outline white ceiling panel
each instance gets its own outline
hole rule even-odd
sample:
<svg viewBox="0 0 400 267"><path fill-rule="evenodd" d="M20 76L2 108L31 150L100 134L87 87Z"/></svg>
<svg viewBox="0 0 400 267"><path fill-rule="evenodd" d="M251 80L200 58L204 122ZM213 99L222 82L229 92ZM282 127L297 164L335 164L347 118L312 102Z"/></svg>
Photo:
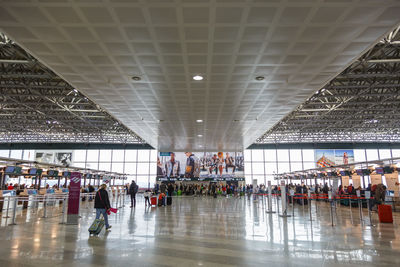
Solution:
<svg viewBox="0 0 400 267"><path fill-rule="evenodd" d="M168 0L136 1L114 0L92 1L10 1L3 1L0 10L0 29L56 72L152 145L162 150L194 150L241 149L248 146L273 125L341 71L364 51L400 22L400 2L393 0L376 1L362 0L337 1L327 0L277 0L273 1L239 0L235 1L217 0ZM205 76L203 81L196 82L191 79L196 73ZM140 76L142 81L134 82L131 76ZM255 76L265 76L264 81L256 81ZM202 119L203 123L197 123L196 119Z"/></svg>

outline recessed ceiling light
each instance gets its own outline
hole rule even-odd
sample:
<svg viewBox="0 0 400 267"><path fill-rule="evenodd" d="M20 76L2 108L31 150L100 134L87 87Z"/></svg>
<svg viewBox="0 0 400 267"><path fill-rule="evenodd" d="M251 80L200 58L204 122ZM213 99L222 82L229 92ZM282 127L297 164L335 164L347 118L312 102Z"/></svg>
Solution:
<svg viewBox="0 0 400 267"><path fill-rule="evenodd" d="M264 80L265 77L263 76L258 76L255 78L257 81L261 81Z"/></svg>
<svg viewBox="0 0 400 267"><path fill-rule="evenodd" d="M197 119L196 122L198 123L202 123L204 121L201 119Z"/></svg>
<svg viewBox="0 0 400 267"><path fill-rule="evenodd" d="M133 75L132 80L136 81L140 81L142 79L138 76L134 76Z"/></svg>
<svg viewBox="0 0 400 267"><path fill-rule="evenodd" d="M203 135L199 134L200 135L196 135L199 137L203 137Z"/></svg>
<svg viewBox="0 0 400 267"><path fill-rule="evenodd" d="M199 81L203 80L203 76L199 75L195 75L194 77L193 75L193 80Z"/></svg>

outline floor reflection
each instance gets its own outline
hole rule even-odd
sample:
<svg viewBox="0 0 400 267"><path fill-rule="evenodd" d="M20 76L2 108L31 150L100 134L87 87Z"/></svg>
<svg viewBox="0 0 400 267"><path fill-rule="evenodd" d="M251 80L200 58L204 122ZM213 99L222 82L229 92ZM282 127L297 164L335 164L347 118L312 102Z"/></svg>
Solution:
<svg viewBox="0 0 400 267"><path fill-rule="evenodd" d="M80 225L76 226L59 224L60 218L56 216L38 220L35 215L41 211L21 211L18 215L17 225L0 227L1 266L21 265L34 266L66 265L64 266L87 265L97 266L101 265L174 266L258 266L267 264L305 266L363 265L372 266L378 264L400 266L400 241L398 235L398 225L400 217L395 212L395 224L379 224L375 213L372 217L374 227L369 226L369 221L361 223L358 209L338 206L333 228L331 221L329 204L322 202L313 202L311 208L311 221L309 206L288 205L288 218L279 217L277 213L266 213L268 206L265 198L255 202L246 198L203 198L184 197L173 199L173 206L161 207L145 207L143 199L139 198L136 209L125 206L115 215L110 215L110 224L114 225L110 232L103 232L99 237L90 237L87 230L95 215L89 203L82 204ZM279 203L272 200L272 210L277 212ZM368 219L365 209L364 219Z"/></svg>

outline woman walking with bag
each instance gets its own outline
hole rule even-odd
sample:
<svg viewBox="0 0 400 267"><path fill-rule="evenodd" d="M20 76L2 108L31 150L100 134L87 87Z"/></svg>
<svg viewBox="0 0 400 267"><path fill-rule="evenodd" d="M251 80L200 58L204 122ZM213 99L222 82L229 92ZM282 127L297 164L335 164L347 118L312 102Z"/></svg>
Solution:
<svg viewBox="0 0 400 267"><path fill-rule="evenodd" d="M108 216L111 207L108 195L108 193L106 190L106 184L102 184L99 190L97 191L95 199L94 207L96 210L96 219L100 219L100 214L103 214L105 225L107 230L111 228L111 225L108 224Z"/></svg>

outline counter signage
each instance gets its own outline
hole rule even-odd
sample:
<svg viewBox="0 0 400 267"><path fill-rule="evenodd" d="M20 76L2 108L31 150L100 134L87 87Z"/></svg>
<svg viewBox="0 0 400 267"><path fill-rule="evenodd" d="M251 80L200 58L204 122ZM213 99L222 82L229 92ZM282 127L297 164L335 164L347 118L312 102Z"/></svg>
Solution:
<svg viewBox="0 0 400 267"><path fill-rule="evenodd" d="M81 180L81 173L77 172L72 172L71 175L69 192L68 207L68 215L78 215L79 213L80 192Z"/></svg>

